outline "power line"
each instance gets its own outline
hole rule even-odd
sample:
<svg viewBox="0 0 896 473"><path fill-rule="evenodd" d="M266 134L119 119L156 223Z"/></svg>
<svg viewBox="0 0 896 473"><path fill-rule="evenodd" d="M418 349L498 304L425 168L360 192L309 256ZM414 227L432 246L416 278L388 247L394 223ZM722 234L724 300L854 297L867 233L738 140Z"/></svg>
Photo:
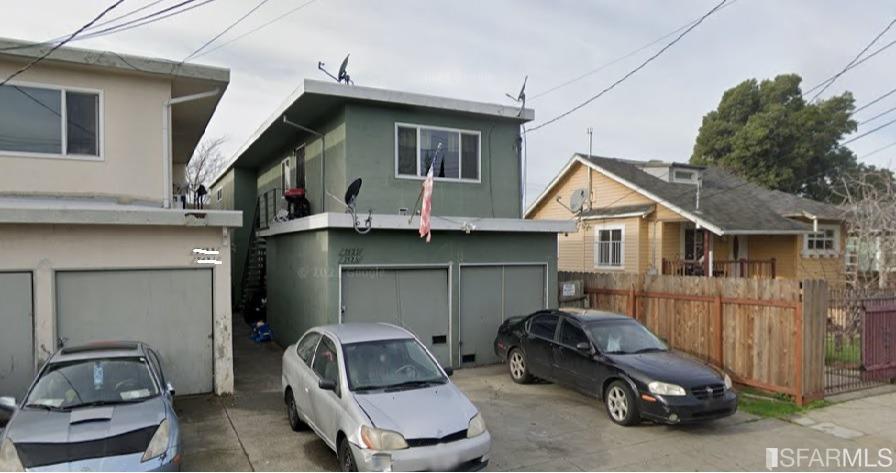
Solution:
<svg viewBox="0 0 896 473"><path fill-rule="evenodd" d="M35 65L43 60L55 51L76 37L81 32L95 23L105 15L123 2L125 0L118 0L114 3L105 9L92 20L68 36L68 37L51 48L42 55L36 58L0 82L0 86L4 85L14 78L23 73Z"/></svg>
<svg viewBox="0 0 896 473"><path fill-rule="evenodd" d="M866 132L852 138L839 144L843 146L853 142L866 136L876 132L895 123L896 123L896 119L894 119Z"/></svg>
<svg viewBox="0 0 896 473"><path fill-rule="evenodd" d="M881 151L885 150L894 146L896 146L896 142L894 142L874 150L859 157L858 159L863 159L867 157L875 154Z"/></svg>
<svg viewBox="0 0 896 473"><path fill-rule="evenodd" d="M821 95L826 90L842 75L852 66L856 63L862 55L866 52L885 34L896 24L896 19L893 19L884 29L873 38L873 40L864 47L843 69L832 77L809 101L813 101Z"/></svg>
<svg viewBox="0 0 896 473"><path fill-rule="evenodd" d="M859 126L875 120L876 119L888 114L894 111L896 111L896 107L894 107L887 110L867 119L863 120L863 121L858 123Z"/></svg>
<svg viewBox="0 0 896 473"><path fill-rule="evenodd" d="M219 33L205 43L182 60L181 63L185 62L190 59L229 31L269 1L270 0L261 0L251 9L238 19L232 23Z"/></svg>
<svg viewBox="0 0 896 473"><path fill-rule="evenodd" d="M533 101L541 97L579 81L585 78L609 67L628 58L633 56L642 51L678 33L701 20L696 18L681 26L675 30L640 47L614 59L595 68L576 77L559 84L551 88L530 97L529 100ZM732 0L731 2L724 5L720 10L736 3L739 0Z"/></svg>
<svg viewBox="0 0 896 473"><path fill-rule="evenodd" d="M887 97L895 93L896 93L896 88L891 90L874 99L862 106L855 109L853 112L854 113L858 112L867 108L870 106L875 104Z"/></svg>
<svg viewBox="0 0 896 473"><path fill-rule="evenodd" d="M211 53L219 49L235 42L260 30L265 28L270 25L284 19L289 16L316 1L317 0L310 0L294 8L251 30L201 53L193 56L193 60Z"/></svg>
<svg viewBox="0 0 896 473"><path fill-rule="evenodd" d="M879 48L867 56L856 62L850 66L846 68L843 72L845 72L853 69L882 52L888 49L894 45L896 45L896 39ZM840 77L836 75L827 78L813 87L803 92L803 96L812 92L825 85L836 77Z"/></svg>
<svg viewBox="0 0 896 473"><path fill-rule="evenodd" d="M678 42L691 31L702 23L708 17L717 11L729 1L723 0L702 16L695 22L678 35L677 37L636 67L604 89L584 102L561 114L539 125L524 131L526 133L540 129L557 121L584 107L611 90L645 67L647 65L661 55L667 50Z"/></svg>

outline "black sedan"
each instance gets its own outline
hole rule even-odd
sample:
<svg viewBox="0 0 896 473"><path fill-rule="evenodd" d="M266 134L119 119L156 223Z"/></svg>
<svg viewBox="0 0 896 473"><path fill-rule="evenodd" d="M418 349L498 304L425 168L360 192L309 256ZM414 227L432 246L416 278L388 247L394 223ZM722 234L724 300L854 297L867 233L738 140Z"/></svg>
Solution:
<svg viewBox="0 0 896 473"><path fill-rule="evenodd" d="M628 426L645 419L662 423L675 424L717 419L735 414L737 407L737 397L729 377L701 360L670 350L663 342L637 321L624 315L582 309L541 310L531 315L507 319L499 328L494 344L496 354L508 363L511 378L518 383L528 383L537 378L565 385L603 400L609 417L617 424Z"/></svg>

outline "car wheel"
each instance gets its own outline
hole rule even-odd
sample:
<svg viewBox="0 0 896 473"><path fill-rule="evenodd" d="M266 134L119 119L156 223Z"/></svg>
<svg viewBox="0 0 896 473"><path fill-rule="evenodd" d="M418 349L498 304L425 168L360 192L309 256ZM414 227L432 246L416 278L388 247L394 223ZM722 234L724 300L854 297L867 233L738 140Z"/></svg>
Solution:
<svg viewBox="0 0 896 473"><path fill-rule="evenodd" d="M295 402L295 400L292 389L288 389L286 393L286 399L287 413L290 426L292 430L297 432L303 430L304 424L300 417Z"/></svg>
<svg viewBox="0 0 896 473"><path fill-rule="evenodd" d="M528 369L527 361L522 351L517 348L513 348L508 357L508 364L510 375L514 382L521 384L529 383L534 379Z"/></svg>
<svg viewBox="0 0 896 473"><path fill-rule="evenodd" d="M346 472L357 471L357 466L347 439L343 438L338 446L337 455L341 470Z"/></svg>
<svg viewBox="0 0 896 473"><path fill-rule="evenodd" d="M616 380L609 385L604 396L604 401L608 415L612 421L619 425L628 426L634 425L640 421L640 417L636 400L629 386L624 382L620 380Z"/></svg>

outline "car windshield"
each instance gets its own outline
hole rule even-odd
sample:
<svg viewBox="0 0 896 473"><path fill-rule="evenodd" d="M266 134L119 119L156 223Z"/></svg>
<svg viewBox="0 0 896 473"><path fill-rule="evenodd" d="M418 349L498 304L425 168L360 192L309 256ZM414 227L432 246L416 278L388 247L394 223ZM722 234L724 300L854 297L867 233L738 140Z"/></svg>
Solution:
<svg viewBox="0 0 896 473"><path fill-rule="evenodd" d="M594 323L588 328L598 351L606 354L633 354L668 350L667 346L644 326L634 321L622 320L618 321Z"/></svg>
<svg viewBox="0 0 896 473"><path fill-rule="evenodd" d="M397 339L347 344L343 346L349 389L353 391L366 391L387 389L411 389L436 384L445 384L447 380L439 367L419 343L412 339Z"/></svg>
<svg viewBox="0 0 896 473"><path fill-rule="evenodd" d="M153 379L146 359L142 357L132 358L111 358L91 359L56 363L49 365L28 396L25 405L29 407L56 410L65 410L78 407L137 402L159 395L159 390Z"/></svg>

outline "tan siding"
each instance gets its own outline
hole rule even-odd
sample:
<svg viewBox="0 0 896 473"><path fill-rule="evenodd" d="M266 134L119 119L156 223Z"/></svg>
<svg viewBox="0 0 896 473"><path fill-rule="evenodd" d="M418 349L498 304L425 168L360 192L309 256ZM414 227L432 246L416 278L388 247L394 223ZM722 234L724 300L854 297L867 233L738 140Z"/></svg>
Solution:
<svg viewBox="0 0 896 473"><path fill-rule="evenodd" d="M579 163L575 163L565 176L560 180L550 192L548 196L534 209L528 218L533 219L567 220L573 217L569 211L555 200L558 195L564 205L569 205L569 198L573 190L580 188L587 188L588 176L588 171L585 166Z"/></svg>
<svg viewBox="0 0 896 473"><path fill-rule="evenodd" d="M611 207L645 204L653 203L653 201L634 191L612 179L596 171L592 171L592 204L594 208Z"/></svg>
<svg viewBox="0 0 896 473"><path fill-rule="evenodd" d="M790 235L750 235L748 242L748 250L749 258L755 260L760 260L776 258L776 276L782 278L797 278L797 273L796 262L797 256L795 252L798 236Z"/></svg>
<svg viewBox="0 0 896 473"><path fill-rule="evenodd" d="M661 258L670 259L679 259L682 257L681 252L681 223L674 223L664 222L662 225L662 237Z"/></svg>

